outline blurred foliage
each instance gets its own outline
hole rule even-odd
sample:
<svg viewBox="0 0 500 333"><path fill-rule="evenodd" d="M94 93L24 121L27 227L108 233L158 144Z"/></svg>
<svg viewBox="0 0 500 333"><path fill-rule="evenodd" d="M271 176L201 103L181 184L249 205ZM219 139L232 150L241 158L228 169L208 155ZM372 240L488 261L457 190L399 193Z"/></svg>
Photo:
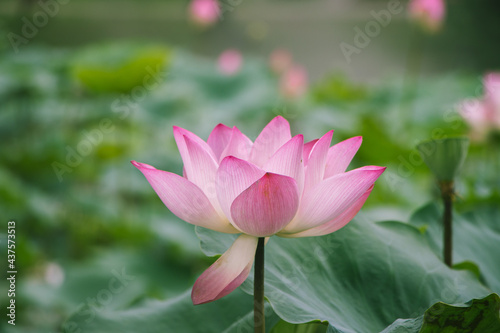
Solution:
<svg viewBox="0 0 500 333"><path fill-rule="evenodd" d="M171 59L170 50L163 46L141 46L128 43L122 44L106 44L87 48L79 53L75 58L73 66L74 76L88 89L95 92L115 92L130 93L133 88L140 87L146 85L153 85L149 81L154 78L162 71L167 70Z"/></svg>
<svg viewBox="0 0 500 333"><path fill-rule="evenodd" d="M219 72L214 61L199 58L179 49L141 44L114 44L95 46L73 51L28 47L18 54L3 54L0 60L0 183L0 209L6 218L17 222L17 265L23 273L18 275L18 324L25 332L56 331L69 314L86 307L95 299L102 298L93 309L122 311L155 298L168 302L188 290L196 278L214 259L203 256L193 226L180 221L165 208L145 180L128 161L136 160L181 174L182 167L171 129L173 125L184 127L206 138L217 122L235 125L254 139L266 122L280 113L290 120L294 133L304 133L308 141L334 128L334 142L362 134L364 142L350 167L373 164L388 166L388 170L378 182L363 211L369 220L406 219L409 211L438 196L431 174L418 156L414 144L425 139L467 134L467 128L454 109L455 102L474 95L481 84L476 77L457 73L414 82L390 79L373 86L357 84L337 75L317 84L310 93L296 100L287 100L280 95L276 78L261 60L245 56L243 69L234 76L226 76ZM460 210L476 207L480 203L498 203L500 183L500 155L497 144L475 143L471 147L457 186ZM136 279L108 302L103 298L115 274L123 270ZM154 87L146 87L143 82L146 69L165 64L157 74ZM487 280L481 261L474 257L463 257L478 264L481 274ZM0 306L6 306L6 294L0 294ZM6 281L1 275L0 287L4 288Z"/></svg>
<svg viewBox="0 0 500 333"><path fill-rule="evenodd" d="M365 87L355 85L347 80L343 75L331 75L325 79L320 84L313 88L311 94L316 101L322 103L340 103L344 102L346 104L356 101L362 100L367 97L367 91Z"/></svg>

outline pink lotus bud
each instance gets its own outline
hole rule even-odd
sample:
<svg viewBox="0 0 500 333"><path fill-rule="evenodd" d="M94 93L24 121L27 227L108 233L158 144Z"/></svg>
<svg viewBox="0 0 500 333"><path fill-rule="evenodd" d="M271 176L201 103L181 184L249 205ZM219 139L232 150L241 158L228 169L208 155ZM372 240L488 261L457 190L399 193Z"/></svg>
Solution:
<svg viewBox="0 0 500 333"><path fill-rule="evenodd" d="M219 5L217 0L193 0L189 6L189 17L194 23L203 27L209 26L213 24L217 21L220 14L220 10Z"/></svg>
<svg viewBox="0 0 500 333"><path fill-rule="evenodd" d="M240 69L242 64L242 57L241 53L237 50L232 49L228 49L221 54L218 59L218 68L220 72L226 75L233 75L237 73Z"/></svg>
<svg viewBox="0 0 500 333"><path fill-rule="evenodd" d="M283 73L292 66L292 55L287 51L283 49L275 49L271 54L269 60L269 65L272 71L278 74L282 74Z"/></svg>
<svg viewBox="0 0 500 333"><path fill-rule="evenodd" d="M308 73L303 67L299 66L293 66L285 72L281 78L280 83L280 90L282 94L286 97L293 98L297 97L305 93L308 85Z"/></svg>
<svg viewBox="0 0 500 333"><path fill-rule="evenodd" d="M431 32L435 32L439 30L441 26L444 19L445 13L445 7L444 0L411 0L408 6L410 16L422 25L423 27Z"/></svg>

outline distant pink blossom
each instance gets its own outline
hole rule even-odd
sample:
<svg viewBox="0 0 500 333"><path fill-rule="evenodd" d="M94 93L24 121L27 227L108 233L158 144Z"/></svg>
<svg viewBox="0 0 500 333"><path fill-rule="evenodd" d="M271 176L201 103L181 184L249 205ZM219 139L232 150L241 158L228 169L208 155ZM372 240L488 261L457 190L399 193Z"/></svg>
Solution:
<svg viewBox="0 0 500 333"><path fill-rule="evenodd" d="M220 10L219 5L217 0L192 0L189 6L189 17L194 23L204 27L209 26L213 24L217 21L220 14Z"/></svg>
<svg viewBox="0 0 500 333"><path fill-rule="evenodd" d="M294 98L300 96L304 94L308 86L308 74L306 70L301 66L295 65L288 69L282 76L280 80L280 90L282 94L286 97L290 98Z"/></svg>
<svg viewBox="0 0 500 333"><path fill-rule="evenodd" d="M484 85L485 92L485 99L490 103L496 107L497 113L500 112L497 108L500 108L500 72L495 73L489 73L485 76L483 81Z"/></svg>
<svg viewBox="0 0 500 333"><path fill-rule="evenodd" d="M425 28L433 32L439 30L441 26L444 19L446 10L444 0L410 0L408 7L410 16L418 22Z"/></svg>
<svg viewBox="0 0 500 333"><path fill-rule="evenodd" d="M237 73L240 69L242 65L243 59L242 54L237 50L232 49L228 49L221 54L218 59L218 68L220 72L226 75L233 75Z"/></svg>
<svg viewBox="0 0 500 333"><path fill-rule="evenodd" d="M271 54L269 60L269 65L272 71L278 74L282 74L283 73L292 66L292 57L291 53L286 50L282 49L275 49Z"/></svg>
<svg viewBox="0 0 500 333"><path fill-rule="evenodd" d="M489 73L483 78L484 93L483 97L479 99L471 99L463 101L460 105L459 112L471 128L471 138L476 141L483 141L491 131L500 130L500 73Z"/></svg>

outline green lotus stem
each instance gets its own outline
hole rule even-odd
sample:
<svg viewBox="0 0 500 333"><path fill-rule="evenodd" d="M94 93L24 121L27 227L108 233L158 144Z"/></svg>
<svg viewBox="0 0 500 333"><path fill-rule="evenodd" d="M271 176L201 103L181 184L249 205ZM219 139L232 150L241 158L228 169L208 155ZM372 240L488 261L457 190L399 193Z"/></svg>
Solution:
<svg viewBox="0 0 500 333"><path fill-rule="evenodd" d="M265 331L264 301L264 252L265 238L260 237L258 241L255 258L254 277L254 325L255 333L264 333Z"/></svg>
<svg viewBox="0 0 500 333"><path fill-rule="evenodd" d="M444 204L443 223L444 227L443 238L443 255L444 261L447 266L452 267L452 211L454 191L454 184L451 180L451 182L440 182L440 186L442 198Z"/></svg>

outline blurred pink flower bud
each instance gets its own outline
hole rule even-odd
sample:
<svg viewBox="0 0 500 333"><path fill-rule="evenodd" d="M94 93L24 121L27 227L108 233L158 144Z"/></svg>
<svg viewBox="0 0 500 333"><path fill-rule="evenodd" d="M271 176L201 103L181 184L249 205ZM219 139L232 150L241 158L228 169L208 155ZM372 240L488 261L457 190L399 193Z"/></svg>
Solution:
<svg viewBox="0 0 500 333"><path fill-rule="evenodd" d="M470 134L472 141L483 141L488 133L490 129L489 117L488 113L489 113L488 109L486 105L483 101L475 99L471 99L462 102L458 111L471 128Z"/></svg>
<svg viewBox="0 0 500 333"><path fill-rule="evenodd" d="M269 60L269 65L272 71L278 74L282 74L283 73L292 66L292 55L287 50L281 49L275 49L271 54Z"/></svg>
<svg viewBox="0 0 500 333"><path fill-rule="evenodd" d="M52 263L48 263L45 269L45 281L50 285L56 287L60 287L63 283L65 279L65 274L63 269L59 264L51 262Z"/></svg>
<svg viewBox="0 0 500 333"><path fill-rule="evenodd" d="M192 0L189 6L189 16L191 20L196 24L204 27L209 26L215 23L218 19L220 12L219 4L217 0Z"/></svg>
<svg viewBox="0 0 500 333"><path fill-rule="evenodd" d="M471 128L471 139L478 141L483 141L491 130L500 130L500 73L489 73L483 78L484 92L484 96L480 99L472 99L464 101L460 104L459 111L461 115Z"/></svg>
<svg viewBox="0 0 500 333"><path fill-rule="evenodd" d="M410 0L408 7L410 16L422 25L423 27L432 32L439 30L441 26L444 19L445 13L445 5L444 0Z"/></svg>
<svg viewBox="0 0 500 333"><path fill-rule="evenodd" d="M497 109L500 108L500 73L489 73L484 77L483 82L485 93L485 98L488 102L493 104L497 110L497 114L500 114L500 110Z"/></svg>
<svg viewBox="0 0 500 333"><path fill-rule="evenodd" d="M218 59L218 68L220 72L226 75L233 75L237 73L240 69L242 64L242 57L241 53L237 50L232 49L228 49L221 54Z"/></svg>
<svg viewBox="0 0 500 333"><path fill-rule="evenodd" d="M286 71L281 78L280 83L280 90L282 94L286 97L293 98L297 97L305 93L308 85L308 73L303 67L295 65Z"/></svg>

